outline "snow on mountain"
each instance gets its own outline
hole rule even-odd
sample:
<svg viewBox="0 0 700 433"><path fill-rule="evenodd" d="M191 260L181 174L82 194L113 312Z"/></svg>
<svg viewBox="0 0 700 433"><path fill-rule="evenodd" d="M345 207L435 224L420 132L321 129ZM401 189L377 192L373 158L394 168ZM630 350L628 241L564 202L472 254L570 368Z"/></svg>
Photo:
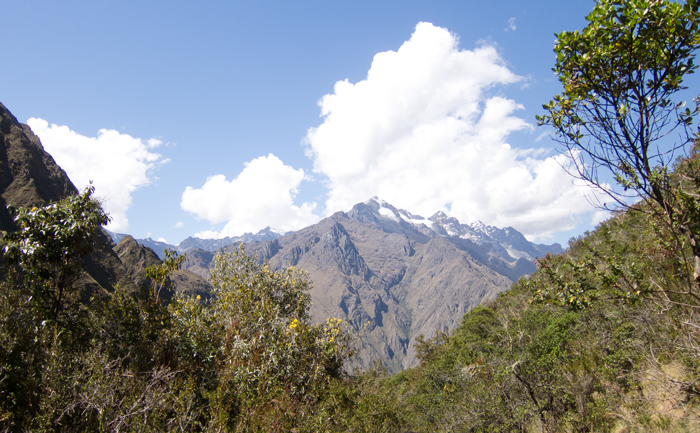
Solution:
<svg viewBox="0 0 700 433"><path fill-rule="evenodd" d="M478 220L464 225L457 219L439 211L427 219L418 215L414 215L404 209L398 209L376 196L364 203L376 211L377 217L389 219L396 222L402 221L410 224L419 229L428 229L437 235L464 239L479 245L491 244L500 256L509 262L514 262L521 258L531 261L548 253L563 253L563 248L558 244L547 245L535 244L527 240L522 233L511 227L499 228L485 224Z"/></svg>

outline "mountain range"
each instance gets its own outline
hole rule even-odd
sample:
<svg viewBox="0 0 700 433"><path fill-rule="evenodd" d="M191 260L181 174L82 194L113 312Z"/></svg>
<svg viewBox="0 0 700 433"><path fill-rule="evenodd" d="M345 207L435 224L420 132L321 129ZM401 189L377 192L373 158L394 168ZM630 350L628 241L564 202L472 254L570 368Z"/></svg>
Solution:
<svg viewBox="0 0 700 433"><path fill-rule="evenodd" d="M220 239L203 239L195 237L188 237L177 245L173 245L166 242L155 240L151 238L139 239L135 239L139 244L150 248L155 251L160 258L164 259L165 255L164 250L169 249L175 251L181 254L196 248L207 251L217 251L224 247L232 244L251 243L269 240L282 236L284 232L277 231L268 227L256 233L245 233L241 236L218 238ZM115 243L117 243L128 234L117 233L107 231Z"/></svg>
<svg viewBox="0 0 700 433"><path fill-rule="evenodd" d="M321 321L328 317L338 317L358 332L360 349L355 361L357 367L366 367L379 357L392 372L416 365L416 336L432 337L438 329L449 332L456 327L465 312L507 290L513 281L535 270L534 258L562 251L561 245L533 244L514 228L500 229L480 223L464 224L440 212L427 219L397 208L376 197L356 205L347 212L338 212L309 227L283 234L268 227L258 233L215 240L188 238L176 246L148 239L136 240L128 235L102 232L95 251L84 260L84 272L79 284L86 300L96 292L109 293L118 289L134 292L146 287L145 267L159 264L165 247L188 255L184 269L171 276L177 290L205 298L210 294L209 271L216 252L235 252L243 242L247 252L269 262L271 267L296 266L307 271L312 285L312 320ZM67 175L44 150L38 137L0 104L0 231L14 231L14 221L4 205L41 206L78 192Z"/></svg>
<svg viewBox="0 0 700 433"><path fill-rule="evenodd" d="M356 205L349 212L338 212L314 225L270 239L245 244L246 251L268 261L274 269L292 265L306 270L313 285L311 314L313 321L321 321L328 317L339 317L360 333L360 350L355 363L363 368L379 357L392 372L416 365L415 338L421 335L432 337L437 330L450 331L456 327L465 312L509 288L512 282L536 269L534 260L548 253L558 253L564 251L559 244L548 245L534 244L513 228L500 229L480 223L463 224L439 211L428 219L397 208L376 197ZM208 277L215 252L209 249L193 248L185 251L189 259L184 267L204 278ZM218 248L222 252L236 252L241 241Z"/></svg>

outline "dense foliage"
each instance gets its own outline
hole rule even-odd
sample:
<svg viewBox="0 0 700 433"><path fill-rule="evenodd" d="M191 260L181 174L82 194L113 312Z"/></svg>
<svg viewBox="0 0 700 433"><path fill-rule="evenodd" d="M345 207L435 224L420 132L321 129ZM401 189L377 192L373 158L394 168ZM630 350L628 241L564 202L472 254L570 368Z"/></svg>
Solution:
<svg viewBox="0 0 700 433"><path fill-rule="evenodd" d="M162 290L172 290L169 274L180 268L183 258L170 253L162 265L146 269L152 286L142 293L93 293L89 300L81 299L75 283L81 271L80 259L91 251L95 233L108 220L89 189L79 195L42 208L20 209L15 213L19 230L3 238L6 271L0 287L0 431L286 431L298 425L322 423L316 410L336 384L344 380L343 362L350 354L349 336L337 318L313 326L309 321L309 284L303 271L291 268L274 271L245 254L242 248L234 255L219 256L212 274L213 296L210 301L177 296L166 306L161 297Z"/></svg>

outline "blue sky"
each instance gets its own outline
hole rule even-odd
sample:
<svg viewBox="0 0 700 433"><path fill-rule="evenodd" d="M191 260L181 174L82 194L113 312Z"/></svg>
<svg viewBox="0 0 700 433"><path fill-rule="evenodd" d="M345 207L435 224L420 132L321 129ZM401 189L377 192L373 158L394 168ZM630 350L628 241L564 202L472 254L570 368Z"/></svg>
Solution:
<svg viewBox="0 0 700 433"><path fill-rule="evenodd" d="M394 205L427 216L441 209L466 222L475 219L501 227L509 224L539 242L565 242L601 218L585 200L586 188L561 175L548 131L536 127L534 117L560 88L552 72L554 33L582 28L593 1L408 1L336 2L304 1L180 2L3 1L0 67L0 99L21 122L28 122L79 188L89 177L115 218L112 230L178 243L189 235L212 236L233 235L270 226L284 230L296 229L376 195Z"/></svg>

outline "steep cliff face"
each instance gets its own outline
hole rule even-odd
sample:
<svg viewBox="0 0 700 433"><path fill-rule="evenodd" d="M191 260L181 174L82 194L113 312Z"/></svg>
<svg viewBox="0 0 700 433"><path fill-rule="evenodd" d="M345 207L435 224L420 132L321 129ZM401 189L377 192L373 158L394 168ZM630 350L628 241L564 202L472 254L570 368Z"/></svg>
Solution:
<svg viewBox="0 0 700 433"><path fill-rule="evenodd" d="M27 125L21 124L4 105L0 104L0 230L8 231L14 229L14 223L6 208L7 204L24 207L44 205L78 192L66 174L44 150L38 138Z"/></svg>

